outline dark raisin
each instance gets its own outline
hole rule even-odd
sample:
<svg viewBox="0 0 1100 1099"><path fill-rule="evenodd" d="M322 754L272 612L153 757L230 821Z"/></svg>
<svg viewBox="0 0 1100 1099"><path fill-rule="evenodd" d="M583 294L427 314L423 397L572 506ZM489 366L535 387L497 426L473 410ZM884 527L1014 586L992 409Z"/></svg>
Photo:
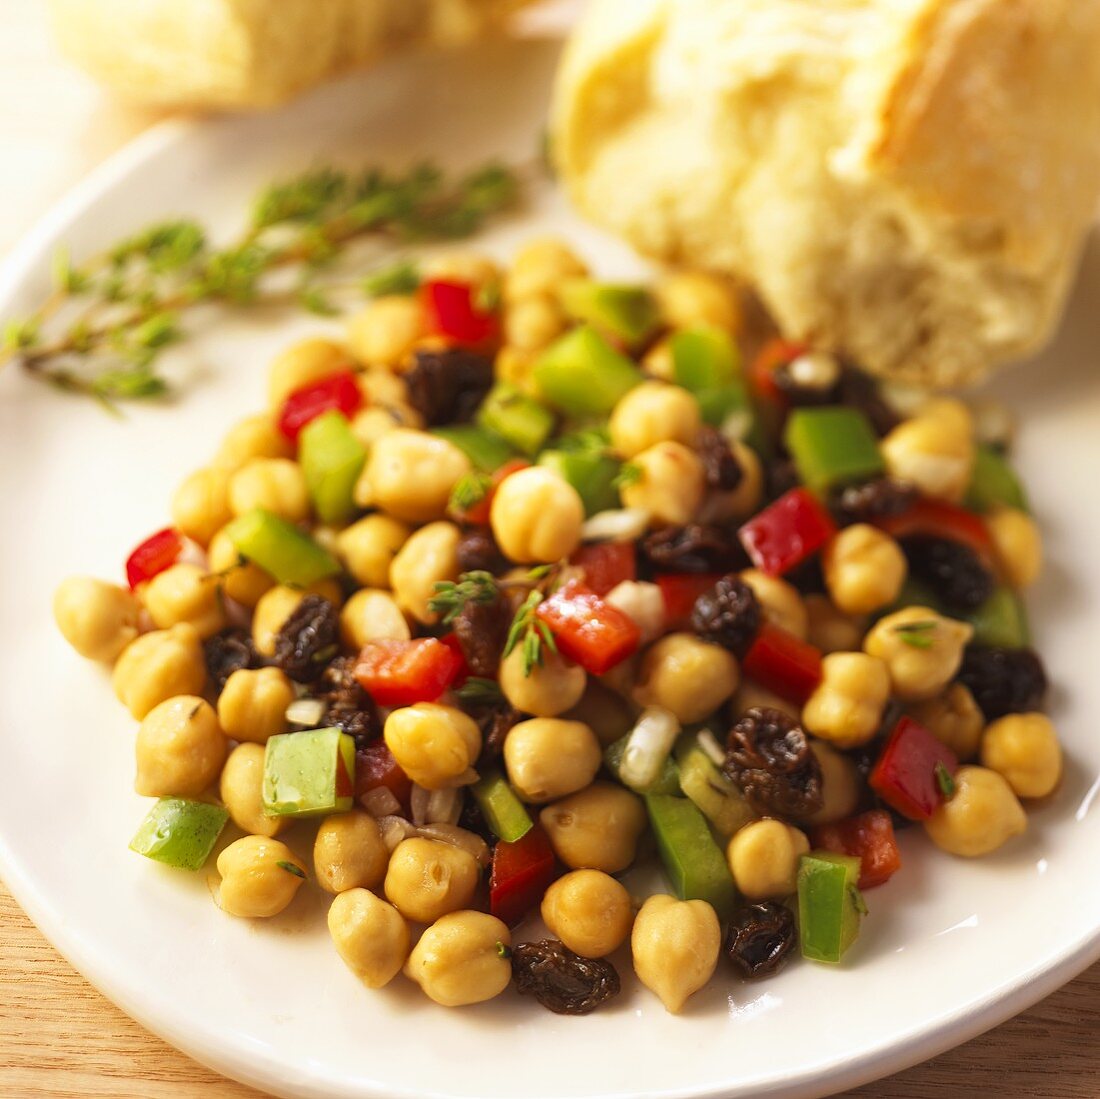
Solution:
<svg viewBox="0 0 1100 1099"><path fill-rule="evenodd" d="M315 696L326 703L324 722L327 726L340 728L355 739L357 749L362 747L382 734L382 723L375 703L354 677L354 671L358 659L353 656L338 656L327 665L314 688Z"/></svg>
<svg viewBox="0 0 1100 1099"><path fill-rule="evenodd" d="M451 624L471 674L478 677L495 678L514 614L507 600L499 594L490 602L467 601Z"/></svg>
<svg viewBox="0 0 1100 1099"><path fill-rule="evenodd" d="M843 371L836 393L837 400L843 404L863 412L867 417L876 433L880 436L886 435L901 422L901 418L881 395L878 384L873 378L859 370L847 366Z"/></svg>
<svg viewBox="0 0 1100 1099"><path fill-rule="evenodd" d="M1042 706L1048 687L1048 680L1042 661L1036 653L1029 649L1012 649L970 646L965 650L962 665L957 677L970 691L986 719L991 721L1008 714L1034 711Z"/></svg>
<svg viewBox="0 0 1100 1099"><path fill-rule="evenodd" d="M310 593L304 597L277 634L275 644L274 663L296 682L309 683L315 680L323 668L338 653L338 614L332 603L318 595Z"/></svg>
<svg viewBox="0 0 1100 1099"><path fill-rule="evenodd" d="M493 363L491 358L468 349L452 347L438 350L423 350L416 353L413 366L404 376L410 404L422 415L429 426L469 421L493 384Z"/></svg>
<svg viewBox="0 0 1100 1099"><path fill-rule="evenodd" d="M801 482L796 466L791 459L779 457L772 460L765 465L765 474L768 496L774 499L799 486Z"/></svg>
<svg viewBox="0 0 1100 1099"><path fill-rule="evenodd" d="M918 494L912 486L885 478L881 478L861 484L848 486L832 498L832 509L837 520L845 525L863 522L872 522L876 519L898 516L908 510L916 501Z"/></svg>
<svg viewBox="0 0 1100 1099"><path fill-rule="evenodd" d="M735 574L730 574L719 579L711 589L697 598L691 614L691 626L701 638L720 644L741 657L751 645L759 629L762 615L760 604L752 589Z"/></svg>
<svg viewBox="0 0 1100 1099"><path fill-rule="evenodd" d="M741 716L729 734L724 772L742 791L759 814L802 819L812 815L823 806L823 778L820 766L802 729L790 716L778 710L754 707Z"/></svg>
<svg viewBox="0 0 1100 1099"><path fill-rule="evenodd" d="M794 918L790 909L773 900L741 907L733 915L730 921L725 944L726 955L740 976L746 980L759 979L773 975L783 968L795 945L797 937Z"/></svg>
<svg viewBox="0 0 1100 1099"><path fill-rule="evenodd" d="M462 806L458 822L458 826L479 836L493 849L498 842L498 838L489 826L475 798L466 796L462 801Z"/></svg>
<svg viewBox="0 0 1100 1099"><path fill-rule="evenodd" d="M614 966L606 960L585 958L574 953L556 939L518 944L512 951L512 968L516 989L521 994L534 996L541 1005L558 1014L577 1015L587 1014L620 992L620 978Z"/></svg>
<svg viewBox="0 0 1100 1099"><path fill-rule="evenodd" d="M928 585L942 601L951 608L965 612L977 610L992 594L995 588L995 578L973 549L959 541L929 536L915 536L903 539L902 546L908 560L911 575Z"/></svg>
<svg viewBox="0 0 1100 1099"><path fill-rule="evenodd" d="M707 426L700 432L697 447L704 468L706 485L712 489L724 492L733 492L741 484L744 474L741 464L733 452L728 441L717 429Z"/></svg>
<svg viewBox="0 0 1100 1099"><path fill-rule="evenodd" d="M482 734L482 749L476 765L480 769L498 761L502 755L505 736L520 719L520 713L506 703L487 708L473 714Z"/></svg>
<svg viewBox="0 0 1100 1099"><path fill-rule="evenodd" d="M246 630L230 628L214 635L204 642L204 657L209 678L220 693L228 679L235 671L259 667L263 663L262 658L255 648L250 634Z"/></svg>
<svg viewBox="0 0 1100 1099"><path fill-rule="evenodd" d="M499 573L505 570L508 563L488 527L477 526L464 530L460 537L457 548L457 559L460 572L468 572L481 571L493 573Z"/></svg>
<svg viewBox="0 0 1100 1099"><path fill-rule="evenodd" d="M715 526L695 523L680 527L666 527L655 531L645 537L639 546L642 555L655 572L692 573L723 572L747 566L748 562L743 550L734 533Z"/></svg>

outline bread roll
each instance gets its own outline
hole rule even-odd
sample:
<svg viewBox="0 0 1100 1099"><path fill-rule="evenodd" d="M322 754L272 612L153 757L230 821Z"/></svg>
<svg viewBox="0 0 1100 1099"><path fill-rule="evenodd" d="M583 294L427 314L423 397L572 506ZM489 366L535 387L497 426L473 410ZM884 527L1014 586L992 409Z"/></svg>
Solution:
<svg viewBox="0 0 1100 1099"><path fill-rule="evenodd" d="M125 97L145 104L169 107L253 108L274 105L342 70L368 62L393 49L420 42L447 44L463 41L481 33L527 0L51 0L55 28L63 50L87 71Z"/></svg>
<svg viewBox="0 0 1100 1099"><path fill-rule="evenodd" d="M877 373L926 384L953 385L978 379L994 364L1032 352L1048 337L1059 315L1100 187L1100 0L616 0L595 0L569 46L556 89L553 130L562 177L581 210L656 258L729 272L754 286L786 334L840 351Z"/></svg>

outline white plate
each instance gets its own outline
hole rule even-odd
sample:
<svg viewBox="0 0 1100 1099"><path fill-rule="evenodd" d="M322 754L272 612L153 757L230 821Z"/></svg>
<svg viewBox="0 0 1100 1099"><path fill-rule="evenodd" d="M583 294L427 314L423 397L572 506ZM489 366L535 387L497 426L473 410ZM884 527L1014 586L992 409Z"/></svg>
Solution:
<svg viewBox="0 0 1100 1099"><path fill-rule="evenodd" d="M74 572L119 577L127 549L166 520L168 493L189 470L204 462L229 424L262 404L265 367L275 351L319 322L271 313L235 317L211 329L173 361L190 390L177 407L134 409L120 422L7 371L0 379L0 482L7 526L0 544L4 688L0 714L0 757L7 786L0 801L0 868L9 886L44 932L101 990L148 1027L200 1060L230 1075L281 1094L302 1096L621 1097L815 1095L895 1071L972 1036L1031 1004L1100 956L1100 882L1093 853L1100 849L1100 812L1090 811L1100 769L1100 680L1095 671L1098 584L1100 374L1092 368L1100 338L1100 252L1093 248L1061 339L1034 369L1006 376L998 387L1027 417L1018 452L1049 540L1051 567L1034 596L1038 639L1057 685L1053 702L1070 761L1059 795L1032 815L1029 834L996 857L969 864L935 853L913 832L903 838L905 869L892 884L873 892L863 935L840 969L796 963L778 978L754 987L720 976L677 1018L636 987L623 958L626 993L605 1010L584 1019L558 1018L510 994L486 1006L454 1011L436 1008L400 980L384 994L361 989L330 948L318 892L304 889L288 914L265 924L227 919L212 904L203 878L165 870L128 852L127 843L148 805L131 793L133 723L113 699L104 673L71 653L53 630L48 602L59 579ZM53 245L66 239L80 258L156 217L193 211L228 233L258 184L316 161L404 161L420 153L469 164L495 152L515 161L528 159L539 135L554 48L489 46L462 57L401 62L330 88L275 116L160 127L88 180L11 257L0 282L0 316L26 311L41 298ZM490 244L504 254L532 231L558 231L571 237L608 273L631 270L627 253L570 218L548 191L532 213L494 232Z"/></svg>

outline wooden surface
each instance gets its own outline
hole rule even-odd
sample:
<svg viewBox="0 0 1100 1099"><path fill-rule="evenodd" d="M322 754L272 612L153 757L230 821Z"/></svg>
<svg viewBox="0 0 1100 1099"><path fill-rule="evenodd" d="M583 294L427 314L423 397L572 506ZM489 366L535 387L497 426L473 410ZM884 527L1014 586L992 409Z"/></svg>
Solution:
<svg viewBox="0 0 1100 1099"><path fill-rule="evenodd" d="M44 940L0 884L0 1096L22 1099L103 1099L254 1099L259 1093L221 1078L154 1038L93 990ZM108 103L93 86L53 56L39 0L0 0L0 23L5 33L5 64L0 69L0 223L0 251L10 244L32 219L91 166L151 122L149 116ZM1100 1016L1100 965L1023 1016L940 1058L852 1094L883 1099L929 1099L996 1095L1003 1099L1043 1096L1053 1099L1096 1099L1100 1094L1100 1045L1092 1039Z"/></svg>

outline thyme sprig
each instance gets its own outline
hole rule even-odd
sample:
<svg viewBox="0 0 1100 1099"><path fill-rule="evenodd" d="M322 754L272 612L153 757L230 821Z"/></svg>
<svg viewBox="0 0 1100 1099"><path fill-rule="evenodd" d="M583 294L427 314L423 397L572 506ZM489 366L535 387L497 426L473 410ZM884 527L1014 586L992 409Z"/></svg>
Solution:
<svg viewBox="0 0 1100 1099"><path fill-rule="evenodd" d="M500 588L495 578L489 572L478 570L461 574L457 582L437 582L434 587L436 593L430 600L428 606L433 613L441 615L442 624L449 625L457 618L467 604L491 604L500 596Z"/></svg>
<svg viewBox="0 0 1100 1099"><path fill-rule="evenodd" d="M556 655L558 651L556 640L546 624L535 613L544 598L543 592L537 587L532 589L517 611L510 628L503 653L504 658L508 657L517 647L522 645L522 658L524 675L529 676L534 668L544 662L543 645Z"/></svg>
<svg viewBox="0 0 1100 1099"><path fill-rule="evenodd" d="M218 248L198 220L183 218L152 225L77 266L64 249L54 258L52 294L32 315L8 320L0 335L0 365L17 360L34 376L67 391L90 395L104 403L160 397L170 386L156 368L163 350L187 338L186 322L200 305L245 306L292 304L325 315L340 311L342 299L414 290L420 275L407 260L340 283L331 270L353 244L369 240L400 244L467 237L519 200L521 173L491 163L452 180L431 164L419 164L401 173L374 169L356 173L322 167L264 189L255 199L247 226L230 244Z"/></svg>

